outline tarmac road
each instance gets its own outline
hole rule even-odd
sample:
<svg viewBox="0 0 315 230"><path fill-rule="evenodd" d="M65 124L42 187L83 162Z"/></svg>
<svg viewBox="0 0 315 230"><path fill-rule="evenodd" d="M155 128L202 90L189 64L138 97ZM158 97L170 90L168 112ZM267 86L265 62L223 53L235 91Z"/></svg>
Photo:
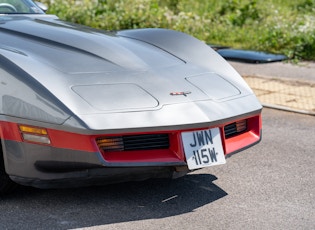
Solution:
<svg viewBox="0 0 315 230"><path fill-rule="evenodd" d="M155 181L137 182L99 187L59 190L41 190L30 188L21 188L9 196L0 198L0 229L129 229L258 229L315 229L315 144L314 140L315 132L315 120L314 116L305 115L269 109L263 109L263 141L257 145L228 159L225 165L202 169L184 177L173 181Z"/></svg>

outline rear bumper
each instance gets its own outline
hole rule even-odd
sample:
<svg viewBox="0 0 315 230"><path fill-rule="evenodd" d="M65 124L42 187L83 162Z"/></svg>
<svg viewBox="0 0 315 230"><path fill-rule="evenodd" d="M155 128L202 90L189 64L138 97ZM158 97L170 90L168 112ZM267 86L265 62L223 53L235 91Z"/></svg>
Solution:
<svg viewBox="0 0 315 230"><path fill-rule="evenodd" d="M53 179L42 179L25 177L17 176L10 176L11 179L17 183L22 185L35 187L44 189L53 188L62 188L85 187L95 185L102 185L125 182L130 181L140 181L148 179L157 178L176 178L185 175L188 171L181 169L181 171L176 171L176 167L127 167L125 168L93 168L72 172L67 175L63 173L63 178Z"/></svg>
<svg viewBox="0 0 315 230"><path fill-rule="evenodd" d="M102 183L108 181L111 183L116 180L121 181L133 178L137 180L144 178L155 177L171 177L176 168L187 165L184 161L170 162L125 162L112 164L104 160L100 152L91 152L57 148L29 143L4 140L5 152L4 158L7 173L13 181L21 184L30 185L36 184L36 187L40 187L41 182L45 188L49 183L56 184L65 184L61 187L71 184L70 187L77 183L80 184L96 182L98 181ZM84 183L79 183L80 180Z"/></svg>
<svg viewBox="0 0 315 230"><path fill-rule="evenodd" d="M97 146L96 139L102 136L109 136L107 135L88 135L69 133L62 131L47 129L48 134L52 141L52 145L47 145L25 142L18 130L14 131L14 124L9 125L10 129L6 129L3 122L2 129L2 137L5 165L6 171L12 180L20 184L43 188L87 186L94 184L102 184L125 181L136 180L142 180L150 178L168 178L175 177L186 174L188 170L186 163L181 137L181 133L187 130L182 130L164 131L170 136L170 145L168 149L158 150L105 152ZM230 123L212 126L205 126L203 129L214 127L219 127L221 133L223 149L226 156L228 156L253 145L259 142L261 138L261 119L260 110L257 113L233 120L234 122L240 119L246 119L248 128L247 130L231 137L225 137L224 132L224 127Z"/></svg>

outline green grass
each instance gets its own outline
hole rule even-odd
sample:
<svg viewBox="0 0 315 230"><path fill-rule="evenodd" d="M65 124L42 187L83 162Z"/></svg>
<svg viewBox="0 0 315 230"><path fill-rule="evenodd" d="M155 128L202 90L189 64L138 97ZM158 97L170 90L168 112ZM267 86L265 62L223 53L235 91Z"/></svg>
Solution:
<svg viewBox="0 0 315 230"><path fill-rule="evenodd" d="M134 28L146 28L150 27L174 29L190 34L210 44L218 44L237 48L258 50L285 54L293 59L315 60L315 0L228 0L224 1L210 0L98 0L85 0L81 1L69 0L45 0L50 7L48 13L56 14L62 19L106 30L114 30Z"/></svg>

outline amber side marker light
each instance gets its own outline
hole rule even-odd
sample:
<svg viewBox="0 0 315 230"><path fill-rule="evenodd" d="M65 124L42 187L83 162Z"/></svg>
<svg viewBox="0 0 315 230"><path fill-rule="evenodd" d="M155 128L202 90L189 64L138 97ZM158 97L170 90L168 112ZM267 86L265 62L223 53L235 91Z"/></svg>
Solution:
<svg viewBox="0 0 315 230"><path fill-rule="evenodd" d="M19 129L23 138L24 141L33 142L41 144L50 144L51 142L49 138L47 130L44 128L29 126L23 125L19 125Z"/></svg>

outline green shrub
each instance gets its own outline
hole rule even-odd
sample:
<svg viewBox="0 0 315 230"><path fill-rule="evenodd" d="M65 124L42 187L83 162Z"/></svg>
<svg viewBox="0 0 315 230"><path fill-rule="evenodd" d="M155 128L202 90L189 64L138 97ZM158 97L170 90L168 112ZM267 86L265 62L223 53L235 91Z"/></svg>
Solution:
<svg viewBox="0 0 315 230"><path fill-rule="evenodd" d="M305 0L301 2L296 5L295 4L295 8L299 11L303 13L304 12L313 12L314 14L315 10L315 1L313 0Z"/></svg>
<svg viewBox="0 0 315 230"><path fill-rule="evenodd" d="M240 2L236 0L230 0L223 3L218 12L219 16L222 17L227 17L228 21L233 25L238 26L243 26L249 21L260 21L261 16L260 15L260 11L257 7L256 1L252 0L247 3L243 5L240 5Z"/></svg>
<svg viewBox="0 0 315 230"><path fill-rule="evenodd" d="M286 0L279 1L275 0L258 1L254 0L228 0L224 1L208 0L130 0L85 0L81 1L75 0L45 0L44 2L49 5L49 13L55 14L64 20L107 30L117 30L135 28L167 28L181 31L192 35L208 43L225 45L237 48L252 49L287 54L290 58L311 60L315 60L315 18L314 14L315 0L298 0L294 1Z"/></svg>

